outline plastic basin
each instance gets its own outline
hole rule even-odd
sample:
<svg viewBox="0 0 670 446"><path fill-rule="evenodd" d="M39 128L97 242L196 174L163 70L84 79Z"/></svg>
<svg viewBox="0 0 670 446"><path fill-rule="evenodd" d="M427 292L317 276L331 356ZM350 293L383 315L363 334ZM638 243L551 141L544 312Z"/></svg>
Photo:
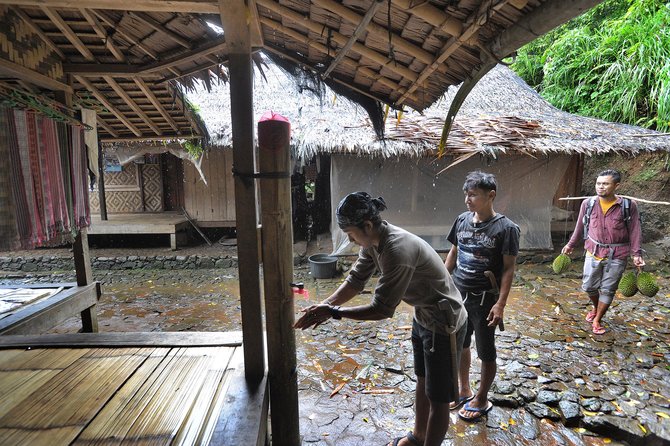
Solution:
<svg viewBox="0 0 670 446"><path fill-rule="evenodd" d="M337 257L332 256L325 254L313 254L308 259L310 267L310 272L313 278L331 278L335 276L337 272Z"/></svg>

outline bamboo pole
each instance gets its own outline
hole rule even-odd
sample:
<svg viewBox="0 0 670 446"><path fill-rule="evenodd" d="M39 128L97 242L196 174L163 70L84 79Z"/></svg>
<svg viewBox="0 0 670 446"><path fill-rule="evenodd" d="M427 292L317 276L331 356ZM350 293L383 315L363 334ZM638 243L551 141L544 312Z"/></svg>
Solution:
<svg viewBox="0 0 670 446"><path fill-rule="evenodd" d="M631 196L617 194L618 197L627 198L635 201L649 204L670 205L670 202L660 201L654 201L638 198ZM582 200L587 199L592 197L590 196L582 196L578 197L563 197L558 199L563 201L567 200Z"/></svg>
<svg viewBox="0 0 670 446"><path fill-rule="evenodd" d="M260 181L264 288L268 350L272 437L274 443L287 446L300 444L299 431L298 395L296 369L296 353L294 329L294 311L293 294L290 284L293 274L291 194L291 167L289 147L290 139L290 126L288 122L277 120L269 120L258 123L259 167ZM263 174L270 174L273 178L263 178Z"/></svg>

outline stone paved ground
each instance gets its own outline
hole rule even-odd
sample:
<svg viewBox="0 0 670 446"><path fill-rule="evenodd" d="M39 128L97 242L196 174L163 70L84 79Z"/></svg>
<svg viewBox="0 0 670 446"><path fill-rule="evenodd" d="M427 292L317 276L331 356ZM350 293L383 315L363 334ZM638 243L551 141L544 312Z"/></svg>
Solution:
<svg viewBox="0 0 670 446"><path fill-rule="evenodd" d="M667 444L670 437L670 351L669 342L670 284L665 264L654 267L660 278L661 292L654 298L617 298L605 322L609 332L601 337L591 334L583 318L587 308L579 288L580 265L578 261L563 277L552 274L547 265L520 264L506 315L506 331L499 334L499 372L491 398L497 405L483 423L467 424L452 414L453 425L444 444L557 445L646 444ZM304 445L355 445L380 444L411 428L414 386L409 335L411 310L403 305L392 320L375 322L331 321L316 329L296 333L297 345L301 430ZM103 295L99 311L101 331L202 331L239 329L236 270L215 268L173 271L163 270L95 271L95 278L103 282ZM296 268L296 276L304 280L310 293L308 300L297 299L297 308L324 299L342 280L311 280L304 266ZM60 273L0 273L0 282L72 280L72 271ZM75 331L78 321L73 318L53 331ZM368 301L370 294L363 294L358 301Z"/></svg>

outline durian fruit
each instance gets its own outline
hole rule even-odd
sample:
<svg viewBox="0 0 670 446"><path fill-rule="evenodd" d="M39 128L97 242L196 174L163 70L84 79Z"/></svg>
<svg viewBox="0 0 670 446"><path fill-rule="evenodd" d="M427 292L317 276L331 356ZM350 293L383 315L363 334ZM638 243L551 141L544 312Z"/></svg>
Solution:
<svg viewBox="0 0 670 446"><path fill-rule="evenodd" d="M640 293L648 297L654 297L658 293L659 289L656 279L651 273L642 271L637 276L637 287Z"/></svg>
<svg viewBox="0 0 670 446"><path fill-rule="evenodd" d="M622 276L618 286L618 290L622 295L626 297L630 297L634 295L638 290L637 283L637 278L634 271L631 270L624 273Z"/></svg>
<svg viewBox="0 0 670 446"><path fill-rule="evenodd" d="M571 259L568 255L561 253L554 260L552 264L552 268L555 273L559 274L566 270L571 263Z"/></svg>

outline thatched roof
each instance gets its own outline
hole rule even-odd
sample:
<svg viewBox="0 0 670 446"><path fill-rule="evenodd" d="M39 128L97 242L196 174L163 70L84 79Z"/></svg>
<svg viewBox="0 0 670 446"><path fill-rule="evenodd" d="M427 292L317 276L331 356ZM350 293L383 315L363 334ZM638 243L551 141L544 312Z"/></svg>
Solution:
<svg viewBox="0 0 670 446"><path fill-rule="evenodd" d="M542 98L510 69L499 64L480 81L465 101L457 117L447 143L446 155L465 156L480 153L495 157L498 153L514 152L533 155L548 153L582 153L590 156L606 152L637 153L643 151L670 150L670 136L642 128L574 115L558 110ZM276 66L270 65L264 69L267 82L257 71L254 86L255 115L257 119L268 109L283 115L291 121L293 149L299 159L306 160L318 153L351 153L387 157L436 155L446 114L454 94L455 88L422 114L411 112L400 115L391 111L386 120L386 140L378 141L366 113L358 106L328 90L322 94L323 100L308 92L302 94L292 93L291 78ZM214 88L211 95L203 91L188 96L198 107L212 137L212 144L224 147L232 144L230 117L230 97L226 87Z"/></svg>
<svg viewBox="0 0 670 446"><path fill-rule="evenodd" d="M227 78L228 53L242 28L251 34L250 43L253 51L264 49L362 95L399 107L427 108L451 86L476 77L531 40L598 4L602 0L392 0L388 3L375 0L219 0L117 0L0 0L0 80L8 85L2 89L16 88L41 96L53 96L51 92L75 93L75 106L94 106L99 110L98 129L102 140L155 140L206 136L181 98L178 90L190 87L194 78L204 79L207 84ZM230 25L224 36L208 25L213 21ZM248 20L235 20L237 13Z"/></svg>

